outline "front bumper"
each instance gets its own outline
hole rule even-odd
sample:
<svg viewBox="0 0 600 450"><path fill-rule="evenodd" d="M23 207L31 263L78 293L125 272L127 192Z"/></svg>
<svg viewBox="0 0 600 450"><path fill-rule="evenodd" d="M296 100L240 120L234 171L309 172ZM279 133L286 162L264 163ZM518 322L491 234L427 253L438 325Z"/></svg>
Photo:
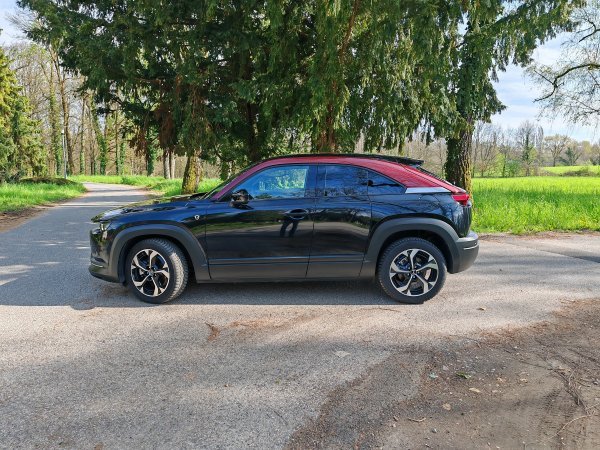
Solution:
<svg viewBox="0 0 600 450"><path fill-rule="evenodd" d="M108 247L108 243L106 237L106 232L97 228L90 231L90 246L91 250L89 270L90 274L95 277L106 281L115 282L119 282L118 276L115 270L112 270L108 262L110 251Z"/></svg>
<svg viewBox="0 0 600 450"><path fill-rule="evenodd" d="M479 248L478 235L471 230L466 237L456 240L455 254L453 256L453 262L452 267L448 269L450 273L455 273L464 271L471 267L478 256Z"/></svg>

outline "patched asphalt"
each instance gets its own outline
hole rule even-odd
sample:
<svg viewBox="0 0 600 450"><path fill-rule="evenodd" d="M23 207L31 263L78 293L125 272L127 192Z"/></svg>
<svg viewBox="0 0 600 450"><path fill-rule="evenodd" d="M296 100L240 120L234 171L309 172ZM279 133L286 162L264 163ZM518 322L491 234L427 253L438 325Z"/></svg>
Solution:
<svg viewBox="0 0 600 450"><path fill-rule="evenodd" d="M418 346L452 337L472 337L486 331L522 326L552 317L553 312L577 300L600 297L600 236L589 234L531 238L493 237L482 240L480 255L474 267L465 273L449 276L441 294L421 307L395 304L371 282L323 282L190 285L182 297L169 305L153 306L138 302L124 287L94 279L88 274L90 217L110 207L142 199L146 193L124 186L89 184L89 194L51 209L0 236L0 448L161 448L184 447L230 448L235 447L280 448L288 444L292 433L317 417L336 389L369 375L369 370L393 356L403 368L419 366ZM408 377L400 395L411 395L415 381ZM376 398L370 408L384 407L384 398ZM376 379L385 392L386 379Z"/></svg>

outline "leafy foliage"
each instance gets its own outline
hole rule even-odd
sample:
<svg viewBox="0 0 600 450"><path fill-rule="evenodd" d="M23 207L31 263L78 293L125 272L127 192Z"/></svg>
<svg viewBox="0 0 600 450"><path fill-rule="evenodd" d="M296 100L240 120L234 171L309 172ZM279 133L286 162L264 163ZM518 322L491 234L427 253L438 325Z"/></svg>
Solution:
<svg viewBox="0 0 600 450"><path fill-rule="evenodd" d="M2 50L0 50L0 181L16 180L29 173L38 176L44 174L45 170L41 144L39 139L38 124L32 119L27 98L22 94L21 89L17 84L15 76L10 68L8 59Z"/></svg>
<svg viewBox="0 0 600 450"><path fill-rule="evenodd" d="M399 150L418 128L424 130L428 142L435 136L446 138L449 149L445 172L452 182L470 188L471 137L476 121L486 121L503 108L491 83L509 63L527 64L532 49L566 23L571 6L580 2L564 0L490 0L486 1L392 0L377 1L301 0L226 2L216 0L143 2L22 0L18 1L37 17L28 34L35 40L54 44L65 67L84 75L86 88L94 92L98 103L118 106L137 127L135 142L140 152L149 153L152 134L166 157L173 153L220 163L224 177L233 166L254 162L272 154L300 150L325 151L352 151L359 140L367 151ZM186 171L185 189L193 189L194 163Z"/></svg>

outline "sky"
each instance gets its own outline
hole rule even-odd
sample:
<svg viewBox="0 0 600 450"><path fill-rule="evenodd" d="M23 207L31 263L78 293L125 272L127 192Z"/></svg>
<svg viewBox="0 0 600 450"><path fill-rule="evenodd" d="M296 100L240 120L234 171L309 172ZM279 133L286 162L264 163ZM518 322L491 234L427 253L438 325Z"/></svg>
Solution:
<svg viewBox="0 0 600 450"><path fill-rule="evenodd" d="M540 115L540 108L534 101L540 94L540 90L526 77L522 68L515 66L510 66L506 71L499 73L499 81L495 84L500 100L506 105L506 109L492 118L493 123L500 125L506 128L516 128L523 122L527 120L535 122L542 126L546 136L554 134L564 134L578 140L587 140L593 142L600 140L600 131L593 127L570 124L558 117L549 118ZM9 21L7 16L15 12L17 8L15 0L0 0L0 27L3 31L0 37L0 45L7 45L22 38ZM560 37L539 47L534 53L534 58L538 63L549 64L557 60L561 50Z"/></svg>

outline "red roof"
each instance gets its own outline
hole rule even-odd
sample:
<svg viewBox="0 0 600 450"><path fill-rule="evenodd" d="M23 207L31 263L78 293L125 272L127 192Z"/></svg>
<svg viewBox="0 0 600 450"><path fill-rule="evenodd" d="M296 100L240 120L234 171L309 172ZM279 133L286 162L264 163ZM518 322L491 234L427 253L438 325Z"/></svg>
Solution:
<svg viewBox="0 0 600 450"><path fill-rule="evenodd" d="M234 185L246 179L255 173L265 168L285 164L311 164L322 163L345 164L370 169L386 176L402 184L408 188L415 187L442 187L454 193L461 193L465 191L447 182L421 171L416 168L409 165L390 160L367 156L362 157L357 154L352 154L352 156L342 154L336 155L308 155L289 156L277 157L268 159L253 166L234 179L226 185L221 190L215 197L217 199Z"/></svg>

